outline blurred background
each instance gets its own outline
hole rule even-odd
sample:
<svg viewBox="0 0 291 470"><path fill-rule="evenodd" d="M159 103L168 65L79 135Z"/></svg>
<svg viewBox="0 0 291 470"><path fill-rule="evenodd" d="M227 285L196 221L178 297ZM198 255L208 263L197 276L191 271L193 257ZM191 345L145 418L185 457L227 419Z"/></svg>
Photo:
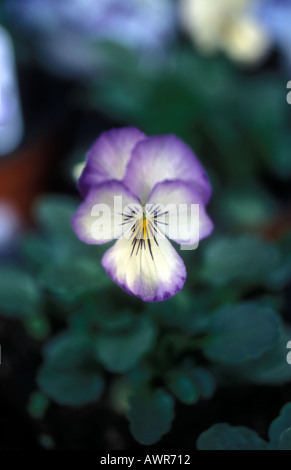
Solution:
<svg viewBox="0 0 291 470"><path fill-rule="evenodd" d="M291 0L0 0L0 342L1 346L0 385L0 449L135 449L147 444L156 448L194 448L198 435L216 422L247 426L268 440L268 426L291 396L291 367L286 360L286 344L291 338L291 94ZM80 201L76 186L88 149L103 130L131 125L139 128L148 135L174 133L188 143L207 170L214 190L208 210L215 224L215 233L194 252L183 252L189 276L183 291L165 303L150 306L121 292L104 274L100 265L102 248L82 245L73 234L69 221Z"/></svg>

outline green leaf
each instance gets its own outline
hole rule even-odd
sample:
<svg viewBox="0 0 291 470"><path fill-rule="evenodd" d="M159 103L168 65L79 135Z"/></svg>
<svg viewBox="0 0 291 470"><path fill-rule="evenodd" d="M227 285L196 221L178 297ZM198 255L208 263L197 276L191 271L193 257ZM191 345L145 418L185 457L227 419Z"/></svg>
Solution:
<svg viewBox="0 0 291 470"><path fill-rule="evenodd" d="M31 416L35 419L39 419L43 418L49 405L49 401L47 397L42 394L38 392L35 392L31 394L27 408L28 411Z"/></svg>
<svg viewBox="0 0 291 470"><path fill-rule="evenodd" d="M144 316L138 318L133 328L122 332L102 333L99 334L96 340L96 356L106 369L112 372L122 373L129 370L136 365L139 360L152 348L156 338L156 330L149 317Z"/></svg>
<svg viewBox="0 0 291 470"><path fill-rule="evenodd" d="M42 340L46 338L49 334L50 332L50 325L46 316L42 314L38 314L36 315L31 315L26 318L25 319L24 324L27 331L31 336L37 340Z"/></svg>
<svg viewBox="0 0 291 470"><path fill-rule="evenodd" d="M103 247L91 246L84 243L79 240L73 230L71 224L71 220L80 203L78 199L67 196L57 195L51 195L40 198L34 209L34 213L36 220L45 233L40 236L32 235L27 235L22 243L21 249L24 256L28 261L33 263L37 268L55 261L63 261L69 259L73 259L79 255L94 259L100 259L104 249Z"/></svg>
<svg viewBox="0 0 291 470"><path fill-rule="evenodd" d="M127 310L115 311L117 310L110 311L106 311L99 312L95 312L94 323L107 332L122 331L127 330L132 327L135 321L135 316L133 312Z"/></svg>
<svg viewBox="0 0 291 470"><path fill-rule="evenodd" d="M223 190L220 198L218 198L217 205L218 212L223 222L229 226L245 227L256 228L260 227L264 224L268 224L270 220L276 215L278 208L276 203L272 198L269 193L259 186L259 185L248 180L245 185L236 185L235 187L223 188Z"/></svg>
<svg viewBox="0 0 291 470"><path fill-rule="evenodd" d="M279 442L279 450L291 450L291 427L290 427L281 434Z"/></svg>
<svg viewBox="0 0 291 470"><path fill-rule="evenodd" d="M215 378L206 368L200 367L195 367L192 372L195 381L200 394L201 398L205 399L209 399L213 394L215 390L216 384Z"/></svg>
<svg viewBox="0 0 291 470"><path fill-rule="evenodd" d="M96 292L103 289L111 283L97 260L82 256L76 256L72 259L68 259L56 264L51 264L45 267L40 275L40 279L43 285L51 292L55 295L67 299L73 299L87 292Z"/></svg>
<svg viewBox="0 0 291 470"><path fill-rule="evenodd" d="M148 313L154 316L156 322L162 327L193 333L199 333L205 331L208 326L208 316L206 312L209 306L209 295L187 293L184 288L183 290L173 297L163 302L148 304L146 309Z"/></svg>
<svg viewBox="0 0 291 470"><path fill-rule="evenodd" d="M269 428L269 436L271 448L275 450L279 449L281 436L283 433L291 427L291 402L289 402L281 409L280 414L271 424ZM287 437L283 436L283 442L286 443ZM290 433L288 435L290 438Z"/></svg>
<svg viewBox="0 0 291 470"><path fill-rule="evenodd" d="M209 359L226 364L241 364L249 360L259 358L265 352L273 348L279 338L280 330L280 323L279 318L273 310L265 306L249 302L245 302L232 306L227 306L220 309L213 314L210 324L209 336L205 342L204 353Z"/></svg>
<svg viewBox="0 0 291 470"><path fill-rule="evenodd" d="M75 238L73 230L71 226L71 219L74 213L75 213L80 202L78 199L62 195L47 195L38 200L34 210L35 216L36 219L44 230L51 235L58 238L69 239Z"/></svg>
<svg viewBox="0 0 291 470"><path fill-rule="evenodd" d="M207 245L204 259L204 263L201 274L203 279L213 285L217 286L234 283L239 283L247 285L262 285L272 271L278 267L280 258L279 250L274 246L268 243L262 241L255 237L243 235L237 238L229 238L223 237L210 240Z"/></svg>
<svg viewBox="0 0 291 470"><path fill-rule="evenodd" d="M278 132L277 135L276 144L274 147L274 151L268 155L268 162L271 169L278 177L284 180L288 180L291 175L291 165L290 152L291 140L289 132L289 128L286 132Z"/></svg>
<svg viewBox="0 0 291 470"><path fill-rule="evenodd" d="M215 380L212 374L202 367L190 367L185 366L180 369L174 370L167 374L167 383L170 390L183 404L194 404L202 398L209 399L212 395L215 388Z"/></svg>
<svg viewBox="0 0 291 470"><path fill-rule="evenodd" d="M265 353L260 358L248 362L244 365L242 365L239 372L240 376L254 383L261 384L283 384L291 381L291 368L287 361L288 350L286 348L287 343L291 336L291 331L287 330L282 331L274 347Z"/></svg>
<svg viewBox="0 0 291 470"><path fill-rule="evenodd" d="M193 404L199 401L200 397L200 394L196 383L192 376L188 373L183 371L171 371L168 375L167 380L167 384L169 389L178 400L185 404Z"/></svg>
<svg viewBox="0 0 291 470"><path fill-rule="evenodd" d="M150 445L158 442L163 435L169 432L174 416L174 399L162 389L153 390L143 389L139 388L131 398L130 403L130 408L127 413L127 417L130 422L130 430L135 439L140 443L144 445Z"/></svg>
<svg viewBox="0 0 291 470"><path fill-rule="evenodd" d="M32 278L24 271L16 267L10 266L2 266L0 269L0 276L1 280L0 287L0 311L2 315L13 317L21 317L36 314L41 307L41 296L36 284Z"/></svg>
<svg viewBox="0 0 291 470"><path fill-rule="evenodd" d="M40 434L38 438L39 442L40 445L46 450L53 450L55 447L55 443L53 439L50 435L46 434Z"/></svg>
<svg viewBox="0 0 291 470"><path fill-rule="evenodd" d="M33 233L24 235L21 240L20 251L22 256L27 264L34 267L38 268L42 266L43 264L51 262L53 258L54 252L53 248L52 243L47 241L42 236Z"/></svg>
<svg viewBox="0 0 291 470"><path fill-rule="evenodd" d="M90 342L86 337L79 337L68 332L60 335L53 339L46 347L44 351L45 361L38 374L37 381L40 388L45 394L57 402L61 404L73 406L79 406L96 401L100 398L104 388L104 382L97 363L94 359Z"/></svg>
<svg viewBox="0 0 291 470"><path fill-rule="evenodd" d="M269 275L266 280L266 286L272 289L282 289L290 282L291 278L291 257L290 252L283 257L278 267L272 271L270 271Z"/></svg>
<svg viewBox="0 0 291 470"><path fill-rule="evenodd" d="M198 450L267 450L267 443L258 436L256 432L243 426L235 427L225 423L219 423L214 425L200 435L197 441L197 446Z"/></svg>

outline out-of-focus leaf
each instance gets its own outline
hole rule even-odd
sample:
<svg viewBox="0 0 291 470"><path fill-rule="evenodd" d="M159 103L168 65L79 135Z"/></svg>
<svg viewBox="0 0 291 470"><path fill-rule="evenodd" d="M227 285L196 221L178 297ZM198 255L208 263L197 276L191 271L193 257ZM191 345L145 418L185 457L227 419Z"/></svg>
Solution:
<svg viewBox="0 0 291 470"><path fill-rule="evenodd" d="M135 439L140 443L144 445L150 445L158 442L163 435L169 432L174 416L174 399L162 389L152 390L139 388L130 399L130 407L127 413L127 417L130 422L130 430Z"/></svg>
<svg viewBox="0 0 291 470"><path fill-rule="evenodd" d="M266 280L266 286L272 289L282 289L290 282L291 278L291 257L290 252L289 254L283 257L278 267L271 271L270 272Z"/></svg>
<svg viewBox="0 0 291 470"><path fill-rule="evenodd" d="M254 383L261 384L283 384L291 381L291 368L286 359L288 352L286 346L291 337L291 331L287 330L281 333L274 347L270 350L266 352L258 359L249 361L246 364L242 365L239 372L240 376Z"/></svg>
<svg viewBox="0 0 291 470"><path fill-rule="evenodd" d="M243 426L234 427L225 423L218 423L202 433L197 440L197 446L198 450L267 450L267 442L263 440L252 430Z"/></svg>
<svg viewBox="0 0 291 470"><path fill-rule="evenodd" d="M280 440L283 433L291 427L291 402L289 402L281 409L280 414L271 424L269 428L269 436L271 448L275 450L279 449L280 444ZM286 442L287 437L284 436L284 442ZM290 438L290 433L288 435Z"/></svg>
<svg viewBox="0 0 291 470"><path fill-rule="evenodd" d="M47 450L51 450L55 448L55 443L53 439L50 435L46 434L40 434L39 437L39 442L42 447Z"/></svg>
<svg viewBox="0 0 291 470"><path fill-rule="evenodd" d="M38 340L42 340L44 339L49 335L50 331L50 325L46 316L42 314L38 314L36 315L31 315L26 318L25 319L24 323L27 331L32 337Z"/></svg>
<svg viewBox="0 0 291 470"><path fill-rule="evenodd" d="M220 197L217 202L217 207L218 213L224 223L230 226L256 228L268 223L277 212L278 208L276 203L269 193L256 184L254 184L248 179L246 186L237 186L229 188L224 188Z"/></svg>
<svg viewBox="0 0 291 470"><path fill-rule="evenodd" d="M249 360L258 358L267 351L272 349L278 340L280 332L280 323L279 318L273 310L267 307L255 303L247 302L231 306L226 306L214 312L210 324L209 335L206 341L203 349L206 356L211 360L227 364L241 364Z"/></svg>
<svg viewBox="0 0 291 470"><path fill-rule="evenodd" d="M40 291L32 278L24 271L16 267L10 266L1 266L0 271L0 313L6 316L19 317L36 314L37 314L41 306L41 296Z"/></svg>
<svg viewBox="0 0 291 470"><path fill-rule="evenodd" d="M47 397L44 395L38 392L34 392L30 397L30 399L27 408L30 415L35 419L39 419L43 418L47 409L49 405L49 401Z"/></svg>
<svg viewBox="0 0 291 470"><path fill-rule="evenodd" d="M213 394L215 390L216 384L215 378L212 373L207 370L206 368L200 367L195 367L195 368L192 373L193 373L194 381L195 379L200 394L203 399L209 399Z"/></svg>
<svg viewBox="0 0 291 470"><path fill-rule="evenodd" d="M277 135L276 144L273 149L272 153L268 155L268 162L271 170L280 178L286 180L291 177L291 161L290 154L291 140L289 132L289 128L285 133L280 131Z"/></svg>
<svg viewBox="0 0 291 470"><path fill-rule="evenodd" d="M91 259L87 257L75 256L74 258L65 260L61 263L47 265L40 275L41 282L48 290L57 296L69 299L73 299L87 292L96 292L101 290L110 284L110 280L106 275L99 263L95 258Z"/></svg>
<svg viewBox="0 0 291 470"><path fill-rule="evenodd" d="M203 279L213 285L220 285L238 283L245 285L261 285L268 277L270 272L279 267L280 253L276 246L270 244L262 241L255 237L243 235L237 238L229 238L223 237L210 240L206 247L203 267L201 275Z"/></svg>
<svg viewBox="0 0 291 470"><path fill-rule="evenodd" d="M22 255L26 262L38 268L46 263L50 263L54 257L54 252L52 244L42 237L36 234L28 234L23 237L21 241L20 251Z"/></svg>
<svg viewBox="0 0 291 470"><path fill-rule="evenodd" d="M62 262L73 258L78 255L100 259L104 251L103 247L91 246L84 243L79 240L73 230L71 224L71 219L81 201L76 198L60 195L49 195L40 198L34 208L34 214L36 221L42 229L44 233L40 235L30 234L25 237L22 242L21 249L23 255L27 262L32 263L37 268L52 262Z"/></svg>
<svg viewBox="0 0 291 470"><path fill-rule="evenodd" d="M100 305L98 312L91 312L91 320L94 325L99 326L103 330L107 332L124 331L129 329L134 326L135 318L134 313L128 310L118 310L113 308L109 311L103 307L101 300Z"/></svg>
<svg viewBox="0 0 291 470"><path fill-rule="evenodd" d="M236 113L241 122L248 128L249 137L255 145L256 149L260 151L262 158L266 158L273 153L276 146L278 132L284 127L288 111L284 97L285 90L280 85L280 78L276 75L267 75L263 81L261 77L256 77L252 80L247 82L243 88L237 88L237 106Z"/></svg>
<svg viewBox="0 0 291 470"><path fill-rule="evenodd" d="M104 389L104 382L99 368L93 356L92 346L87 337L79 337L70 333L65 333L58 336L51 341L46 347L44 351L45 360L38 374L37 381L40 388L45 394L57 402L61 404L73 406L81 406L99 399Z"/></svg>
<svg viewBox="0 0 291 470"><path fill-rule="evenodd" d="M138 318L135 325L127 331L109 333L105 332L100 333L96 339L96 356L108 371L121 373L129 370L150 350L154 343L156 338L156 330L150 318L145 316Z"/></svg>
<svg viewBox="0 0 291 470"><path fill-rule="evenodd" d="M209 319L206 311L209 306L209 295L208 293L204 296L198 292L194 295L186 292L184 289L173 297L163 302L148 304L147 308L147 312L153 315L157 323L162 327L177 329L188 332L195 333L204 332L207 328Z"/></svg>
<svg viewBox="0 0 291 470"><path fill-rule="evenodd" d="M171 371L168 375L167 380L167 384L169 389L178 400L185 404L193 404L199 401L200 397L199 391L194 379L190 374L181 370Z"/></svg>
<svg viewBox="0 0 291 470"><path fill-rule="evenodd" d="M279 450L291 450L291 427L290 427L281 434L279 442Z"/></svg>
<svg viewBox="0 0 291 470"><path fill-rule="evenodd" d="M195 404L199 399L203 398L207 399L211 397L215 388L215 380L212 374L203 367L185 367L171 371L167 375L167 384L172 393L184 404Z"/></svg>
<svg viewBox="0 0 291 470"><path fill-rule="evenodd" d="M71 224L71 218L76 211L80 202L78 199L72 197L61 195L47 195L39 199L34 209L35 218L40 225L45 231L53 236L60 237L67 239L75 237Z"/></svg>

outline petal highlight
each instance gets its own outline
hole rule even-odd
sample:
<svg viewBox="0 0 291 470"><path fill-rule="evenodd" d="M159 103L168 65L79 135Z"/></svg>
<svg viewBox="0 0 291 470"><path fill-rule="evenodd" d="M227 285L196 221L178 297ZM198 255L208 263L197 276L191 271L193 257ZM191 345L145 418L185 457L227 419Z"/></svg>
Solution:
<svg viewBox="0 0 291 470"><path fill-rule="evenodd" d="M102 133L92 146L87 155L87 162L78 183L79 190L84 197L87 193L89 187L110 180L122 180L125 174L127 165L130 160L133 149L137 143L147 138L141 131L133 127L125 127L127 128L115 129Z"/></svg>
<svg viewBox="0 0 291 470"><path fill-rule="evenodd" d="M143 246L137 247L133 247L133 240L122 238L115 243L104 255L102 259L102 264L105 270L112 280L126 291L141 298L144 301L149 302L162 301L174 295L182 289L187 275L185 266L183 261L171 244L166 238L159 239L156 244L153 240L141 240Z"/></svg>
<svg viewBox="0 0 291 470"><path fill-rule="evenodd" d="M201 198L205 204L209 200L211 193L211 187L206 174L202 166L192 151L187 145L174 135L167 135L165 136L155 136L138 143L133 150L132 157L128 165L124 180L125 185L127 186L141 199L142 203L146 203L153 187L160 182L168 180L180 180L188 182L194 185L201 195Z"/></svg>
<svg viewBox="0 0 291 470"><path fill-rule="evenodd" d="M88 244L103 244L123 236L131 227L130 223L124 224L124 211L129 214L130 207L140 207L139 201L121 182L115 181L110 181L89 189L89 191L84 201L79 207L72 219L72 226L76 234L80 240Z"/></svg>
<svg viewBox="0 0 291 470"><path fill-rule="evenodd" d="M213 230L213 224L205 210L205 206L202 200L200 191L190 184L182 181L167 181L162 183L158 183L151 192L148 201L149 207L152 203L155 207L159 207L159 212L157 212L156 223L157 228L170 239L180 244L187 245L195 245L202 239L208 236Z"/></svg>

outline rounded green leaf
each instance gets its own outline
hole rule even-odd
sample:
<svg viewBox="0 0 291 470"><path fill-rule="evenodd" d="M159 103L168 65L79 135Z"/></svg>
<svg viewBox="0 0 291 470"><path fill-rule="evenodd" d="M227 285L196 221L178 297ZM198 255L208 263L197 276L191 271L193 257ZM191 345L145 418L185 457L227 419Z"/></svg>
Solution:
<svg viewBox="0 0 291 470"><path fill-rule="evenodd" d="M291 330L285 328L281 333L274 347L270 350L264 353L262 356L255 360L249 361L241 367L239 372L240 376L254 383L261 384L283 384L291 381L291 368L286 359L288 352L286 345L291 336Z"/></svg>
<svg viewBox="0 0 291 470"><path fill-rule="evenodd" d="M269 428L269 437L271 445L274 450L279 449L281 436L285 431L291 427L291 402L289 402L281 409L280 414L271 424ZM285 443L285 437L284 440Z"/></svg>
<svg viewBox="0 0 291 470"><path fill-rule="evenodd" d="M212 374L202 367L189 367L185 366L180 369L171 371L167 376L167 383L170 390L176 397L180 401L185 404L193 404L203 398L207 399L211 397L215 388L215 380Z"/></svg>
<svg viewBox="0 0 291 470"><path fill-rule="evenodd" d="M60 263L50 265L45 267L40 276L41 283L51 292L57 296L67 299L73 299L84 293L98 291L102 289L110 283L99 263L97 259L92 259L82 256L84 257L75 257L72 259L68 259Z"/></svg>
<svg viewBox="0 0 291 470"><path fill-rule="evenodd" d="M16 317L25 316L38 313L41 304L41 296L37 286L33 279L24 271L18 268L10 266L2 266L0 269L0 313L7 316Z"/></svg>
<svg viewBox="0 0 291 470"><path fill-rule="evenodd" d="M81 368L75 368L71 369L65 368L60 364L53 362L46 362L40 370L38 377L38 384L45 394L60 404L74 406L81 406L98 400L103 392L104 383L99 371L95 364L84 363Z"/></svg>
<svg viewBox="0 0 291 470"><path fill-rule="evenodd" d="M237 238L231 238L223 237L210 240L206 246L203 269L201 274L204 279L211 284L219 286L229 283L242 283L248 285L261 285L273 270L279 265L280 255L279 250L274 246L255 237L243 235Z"/></svg>
<svg viewBox="0 0 291 470"><path fill-rule="evenodd" d="M209 335L206 341L203 349L206 356L211 360L228 364L240 364L252 359L258 358L265 352L273 348L278 340L280 332L280 322L278 317L274 311L268 307L249 302L245 302L232 306L228 306L220 309L213 314L209 328Z"/></svg>
<svg viewBox="0 0 291 470"><path fill-rule="evenodd" d="M208 325L208 317L204 312L208 309L209 299L209 294L205 295L197 293L194 295L184 290L182 290L175 296L163 302L155 303L151 303L147 305L147 312L155 317L156 322L163 327L195 333L199 333L205 331Z"/></svg>
<svg viewBox="0 0 291 470"><path fill-rule="evenodd" d="M225 188L220 199L218 197L218 212L224 223L235 225L239 227L243 226L253 228L259 227L269 222L272 217L274 217L278 210L276 202L272 198L269 193L257 184L253 184L249 179L245 184L229 188Z"/></svg>
<svg viewBox="0 0 291 470"><path fill-rule="evenodd" d="M58 238L75 238L73 230L71 226L71 219L79 204L78 199L69 196L59 195L47 195L39 199L34 209L35 217L39 224L44 228L46 232Z"/></svg>
<svg viewBox="0 0 291 470"><path fill-rule="evenodd" d="M291 450L291 427L290 427L281 434L279 442L279 450Z"/></svg>
<svg viewBox="0 0 291 470"><path fill-rule="evenodd" d="M191 375L186 372L182 371L175 371L168 374L167 382L169 389L178 400L185 404L193 404L199 401L200 395L199 391L196 384Z"/></svg>
<svg viewBox="0 0 291 470"><path fill-rule="evenodd" d="M200 394L201 398L205 399L209 399L213 394L215 390L216 386L216 381L214 376L206 368L202 367L195 367L192 371L192 376L195 382Z"/></svg>
<svg viewBox="0 0 291 470"><path fill-rule="evenodd" d="M101 308L102 311L94 312L94 324L98 325L102 329L107 332L119 331L124 330L128 330L133 325L135 321L135 317L134 313L128 310L116 310L109 311L105 309Z"/></svg>
<svg viewBox="0 0 291 470"><path fill-rule="evenodd" d="M96 342L96 355L98 359L108 371L120 373L130 370L152 347L156 338L156 330L150 318L148 317L139 317L134 327L126 331L109 333L103 332L98 335Z"/></svg>
<svg viewBox="0 0 291 470"><path fill-rule="evenodd" d="M37 379L40 389L48 396L60 404L75 406L80 406L98 400L103 392L104 382L97 363L93 358L90 341L83 337L75 336L69 333L65 333L58 336L46 346L44 352L45 360L39 372Z"/></svg>
<svg viewBox="0 0 291 470"><path fill-rule="evenodd" d="M219 423L214 425L200 435L197 441L197 446L198 450L267 450L267 443L258 436L256 432L243 426L235 427L225 423Z"/></svg>
<svg viewBox="0 0 291 470"><path fill-rule="evenodd" d="M171 428L171 424L174 418L174 399L162 389L153 390L143 389L139 388L135 393L130 400L130 407L127 413L127 416L129 420L131 433L138 442L144 445L150 445L159 441L163 435L167 433Z"/></svg>

